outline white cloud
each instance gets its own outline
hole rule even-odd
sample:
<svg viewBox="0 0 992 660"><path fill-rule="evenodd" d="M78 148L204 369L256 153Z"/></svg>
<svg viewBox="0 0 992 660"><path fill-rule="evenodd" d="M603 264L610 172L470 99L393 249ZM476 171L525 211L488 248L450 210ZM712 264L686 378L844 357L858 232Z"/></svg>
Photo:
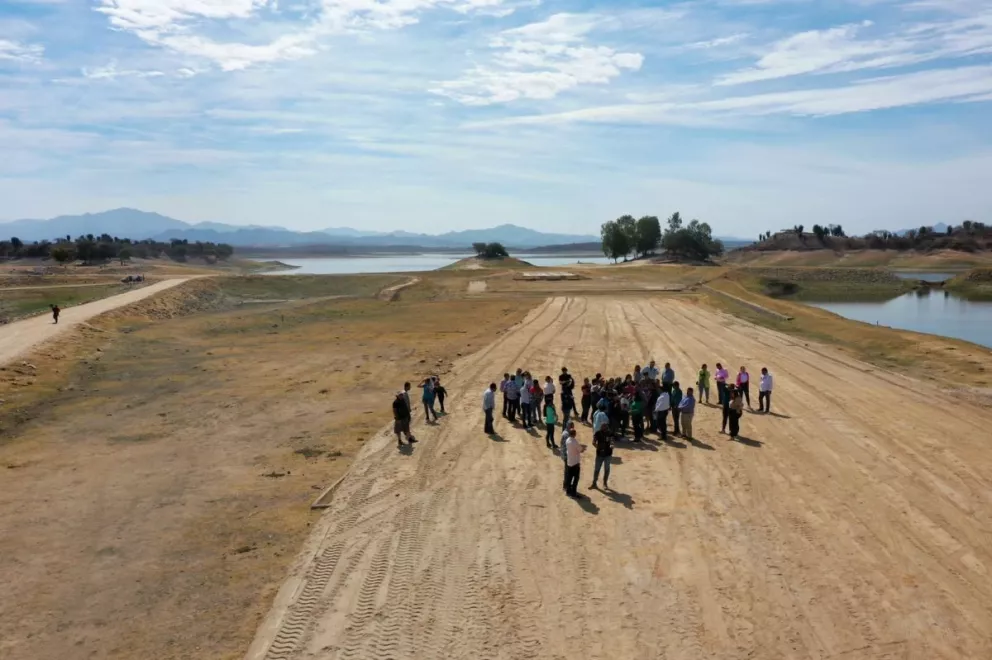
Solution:
<svg viewBox="0 0 992 660"><path fill-rule="evenodd" d="M152 78L166 75L162 72L153 70L124 70L118 69L117 62L112 62L106 66L94 68L83 68L82 73L85 78L97 80L112 80L123 77Z"/></svg>
<svg viewBox="0 0 992 660"><path fill-rule="evenodd" d="M40 62L44 53L44 49L41 45L25 44L10 40L0 39L0 61L4 60L25 63L36 63Z"/></svg>
<svg viewBox="0 0 992 660"><path fill-rule="evenodd" d="M743 117L782 115L810 117L823 117L942 102L983 101L992 97L992 64L952 69L930 70L863 81L847 86L728 97L714 100L684 101L673 100L659 103L635 103L587 108L569 112L532 115L469 124L470 127L580 123L629 123L695 126L724 126Z"/></svg>
<svg viewBox="0 0 992 660"><path fill-rule="evenodd" d="M586 45L587 36L601 24L602 18L596 15L557 14L544 21L504 31L490 41L490 48L494 51L489 63L473 67L457 80L441 82L430 91L468 105L486 105L511 102L522 98L544 100L553 98L562 92L585 84L606 84L622 74L623 70L635 71L641 69L644 57L636 52L619 52L610 47Z"/></svg>
<svg viewBox="0 0 992 660"><path fill-rule="evenodd" d="M267 23L262 20L267 12L279 17L283 13L277 0L100 0L95 10L106 15L113 27L133 33L148 44L163 47L184 55L199 57L214 62L224 71L242 70L256 64L300 59L319 53L321 42L326 36L348 32L398 29L417 23L422 12L439 7L446 7L462 14L475 13L502 16L512 13L517 6L535 6L540 0L523 0L518 4L506 3L502 0L314 0L315 4L294 9L313 9L297 12L306 19L300 21L280 20ZM284 29L282 34L254 42L217 40L210 35L209 27L214 23L226 30L243 26L248 34L253 30L268 35L272 29Z"/></svg>
<svg viewBox="0 0 992 660"><path fill-rule="evenodd" d="M957 58L992 53L992 12L986 8L949 20L919 23L900 30L885 32L870 21L799 33L773 43L767 52L751 67L724 75L717 79L717 85L732 85L783 78L805 74L823 74L899 67L947 58ZM872 32L876 33L872 38L865 35Z"/></svg>

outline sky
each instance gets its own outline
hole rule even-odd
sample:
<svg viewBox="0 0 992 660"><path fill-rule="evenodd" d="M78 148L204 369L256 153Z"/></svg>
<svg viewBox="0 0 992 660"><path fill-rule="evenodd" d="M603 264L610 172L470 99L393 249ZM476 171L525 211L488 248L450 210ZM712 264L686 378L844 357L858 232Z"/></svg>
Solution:
<svg viewBox="0 0 992 660"><path fill-rule="evenodd" d="M279 225L303 231L340 226L432 233L513 223L548 232L597 233L602 223L624 214L666 216L675 211L708 222L717 234L746 237L799 224L842 224L849 234L992 217L992 0L702 0L687 2L564 0L0 0L0 219L40 218L129 206L192 221Z"/></svg>

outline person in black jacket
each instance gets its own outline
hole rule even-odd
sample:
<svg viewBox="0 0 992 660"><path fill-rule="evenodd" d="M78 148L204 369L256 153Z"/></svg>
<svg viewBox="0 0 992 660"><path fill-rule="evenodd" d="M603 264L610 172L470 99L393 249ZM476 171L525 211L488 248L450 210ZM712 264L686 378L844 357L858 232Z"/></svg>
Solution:
<svg viewBox="0 0 992 660"><path fill-rule="evenodd" d="M441 385L439 377L435 375L434 382L435 394L439 404L441 414L446 414L444 403L447 392L445 388Z"/></svg>
<svg viewBox="0 0 992 660"><path fill-rule="evenodd" d="M405 435L409 444L417 442L415 438L410 431L411 412L409 406L407 396L402 390L396 394L392 406L394 418L394 432L397 437L398 446L403 447L402 435Z"/></svg>
<svg viewBox="0 0 992 660"><path fill-rule="evenodd" d="M595 434L593 440L593 444L596 449L596 455L593 479L591 488L598 489L597 481L601 469L603 469L604 479L604 489L609 489L608 483L610 475L610 463L613 450L613 439L607 429L603 429Z"/></svg>

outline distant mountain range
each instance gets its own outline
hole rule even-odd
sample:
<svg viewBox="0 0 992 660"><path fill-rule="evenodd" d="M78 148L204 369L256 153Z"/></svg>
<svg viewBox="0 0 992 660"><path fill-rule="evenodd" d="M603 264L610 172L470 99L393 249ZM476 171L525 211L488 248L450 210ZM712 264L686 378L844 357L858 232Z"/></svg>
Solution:
<svg viewBox="0 0 992 660"><path fill-rule="evenodd" d="M531 248L543 246L599 242L599 236L545 233L509 224L486 229L457 231L436 235L400 231L384 233L341 227L309 232L298 232L276 226L238 226L212 222L191 224L162 215L133 209L122 208L98 213L58 217L46 220L29 219L0 223L0 237L16 237L24 241L54 240L58 237L108 234L121 237L161 240L186 239L190 241L221 242L240 247L265 247L313 245L336 245L369 247L406 246L428 248L470 248L474 242L499 242L510 248Z"/></svg>

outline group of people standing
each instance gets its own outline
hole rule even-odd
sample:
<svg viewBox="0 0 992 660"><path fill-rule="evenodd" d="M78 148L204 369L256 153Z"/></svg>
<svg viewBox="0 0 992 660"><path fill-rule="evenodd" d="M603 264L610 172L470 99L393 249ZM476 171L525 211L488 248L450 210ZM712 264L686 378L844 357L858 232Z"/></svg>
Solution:
<svg viewBox="0 0 992 660"><path fill-rule="evenodd" d="M710 405L710 381L715 379L718 401L723 411L721 433L729 432L732 441L738 438L745 400L750 409L750 373L742 366L732 383L727 369L717 362L713 375L704 363L696 375L695 387L682 388L669 362L661 370L653 359L646 367L636 366L631 374L606 379L599 373L593 379L585 378L580 388L581 413L576 405L574 379L566 367L562 368L556 384L550 375L540 380L524 369L517 369L515 374L506 373L499 385L492 382L483 395L486 434L493 434L497 392L502 392L502 416L512 424L519 420L523 428L534 428L540 422L544 424L547 448L560 453L565 465L563 489L570 497L577 497L583 447L578 441L574 419L592 426L596 458L591 488L598 488L599 475L602 471L604 488L609 488L610 466L614 442L632 432L634 442L642 442L646 433L657 433L663 441L668 439L668 417L672 418L673 434L692 440L696 401ZM759 386L759 412L770 412L773 379L767 368L762 368ZM560 421L563 431L560 446L554 442L554 429ZM560 416L555 406L555 393L560 390Z"/></svg>

